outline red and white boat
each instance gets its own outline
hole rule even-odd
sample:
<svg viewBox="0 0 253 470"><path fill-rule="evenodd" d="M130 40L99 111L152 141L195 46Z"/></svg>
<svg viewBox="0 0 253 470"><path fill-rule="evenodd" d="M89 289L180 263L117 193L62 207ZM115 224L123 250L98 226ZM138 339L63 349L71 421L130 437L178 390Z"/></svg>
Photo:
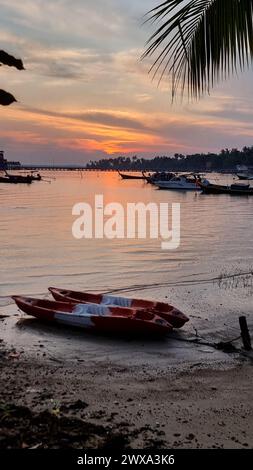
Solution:
<svg viewBox="0 0 253 470"><path fill-rule="evenodd" d="M137 309L117 307L94 304L81 304L65 302L58 302L19 296L12 296L19 309L27 314L42 320L83 328L87 330L94 330L102 332L111 333L138 334L160 335L164 335L172 330L172 326L165 320L155 313L143 310Z"/></svg>
<svg viewBox="0 0 253 470"><path fill-rule="evenodd" d="M101 305L114 306L128 308L141 309L151 311L164 319L175 328L181 328L189 319L186 315L173 306L166 303L141 299L133 299L125 297L118 297L105 294L94 294L50 287L49 289L55 300L76 303L93 303Z"/></svg>

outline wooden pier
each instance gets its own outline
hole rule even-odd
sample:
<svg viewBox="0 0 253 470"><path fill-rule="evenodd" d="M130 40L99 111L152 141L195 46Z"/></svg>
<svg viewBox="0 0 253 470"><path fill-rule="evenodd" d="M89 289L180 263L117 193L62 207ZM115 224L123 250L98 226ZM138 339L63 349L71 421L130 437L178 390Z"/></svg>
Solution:
<svg viewBox="0 0 253 470"><path fill-rule="evenodd" d="M27 171L38 171L36 172L43 171L75 171L96 172L116 172L120 171L125 172L138 173L151 171L153 170L142 170L134 169L136 170L128 169L116 169L110 168L112 169L96 168L89 168L77 166L72 167L59 165L51 165L53 166L45 165L22 165L18 168L10 168L8 169Z"/></svg>

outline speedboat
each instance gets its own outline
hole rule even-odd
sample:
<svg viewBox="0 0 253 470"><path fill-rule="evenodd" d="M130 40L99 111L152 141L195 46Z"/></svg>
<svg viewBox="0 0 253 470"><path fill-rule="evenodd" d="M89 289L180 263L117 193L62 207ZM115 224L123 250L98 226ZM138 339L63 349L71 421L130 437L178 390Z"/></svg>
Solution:
<svg viewBox="0 0 253 470"><path fill-rule="evenodd" d="M166 190L185 190L200 191L201 189L199 185L200 180L201 181L200 177L198 177L190 175L177 175L179 176L175 176L168 181L159 181L155 182L155 187L156 185L159 189Z"/></svg>

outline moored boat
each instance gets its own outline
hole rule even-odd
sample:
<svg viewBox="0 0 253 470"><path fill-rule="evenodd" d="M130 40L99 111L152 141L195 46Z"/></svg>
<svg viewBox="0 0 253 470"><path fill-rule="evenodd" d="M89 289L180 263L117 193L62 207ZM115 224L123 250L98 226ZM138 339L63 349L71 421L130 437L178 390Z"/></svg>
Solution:
<svg viewBox="0 0 253 470"><path fill-rule="evenodd" d="M31 175L26 175L14 174L10 174L6 171L5 170L5 175L13 182L30 184L31 183L33 179Z"/></svg>
<svg viewBox="0 0 253 470"><path fill-rule="evenodd" d="M13 178L11 177L17 178L21 177L22 178L28 178L32 180L30 181L42 181L42 177L40 173L36 173L36 171L31 171L31 173L30 174L22 175L13 175L6 172L8 171L5 171L5 173L8 177Z"/></svg>
<svg viewBox="0 0 253 470"><path fill-rule="evenodd" d="M209 194L223 194L248 196L253 195L253 188L249 186L251 185L246 184L238 183L230 185L219 185L208 183L210 184L204 184L200 182L199 185L203 192Z"/></svg>
<svg viewBox="0 0 253 470"><path fill-rule="evenodd" d="M118 171L118 172L122 179L127 180L143 180L146 178L142 175L138 175L128 174L122 173Z"/></svg>
<svg viewBox="0 0 253 470"><path fill-rule="evenodd" d="M202 179L200 177L189 175L180 175L172 177L169 181L156 181L155 184L159 189L164 190L176 190L193 191L197 191L201 190L201 189L199 185L199 181Z"/></svg>
<svg viewBox="0 0 253 470"><path fill-rule="evenodd" d="M117 306L125 308L136 308L151 311L168 321L174 328L181 328L189 319L185 314L173 306L166 303L141 299L133 299L125 297L120 297L104 294L95 294L84 292L62 289L51 287L49 289L55 300L60 301L80 303L93 303L103 305Z"/></svg>
<svg viewBox="0 0 253 470"><path fill-rule="evenodd" d="M31 177L32 181L42 181L42 177L39 173L36 175L35 176L33 172L32 171L31 175L27 175Z"/></svg>
<svg viewBox="0 0 253 470"><path fill-rule="evenodd" d="M30 184L32 183L32 179L30 176L12 175L8 175L4 176L1 176L0 179L0 183L15 184Z"/></svg>
<svg viewBox="0 0 253 470"><path fill-rule="evenodd" d="M238 171L237 176L239 179L240 180L253 180L253 170L252 166L250 169L247 165L237 165L237 169Z"/></svg>
<svg viewBox="0 0 253 470"><path fill-rule="evenodd" d="M172 330L172 326L164 319L152 312L139 309L116 307L94 304L81 304L65 302L57 302L48 300L38 299L20 296L14 296L12 297L19 309L29 315L44 321L60 323L65 325L79 327L88 330L92 330L100 332L111 333L136 334L164 335Z"/></svg>

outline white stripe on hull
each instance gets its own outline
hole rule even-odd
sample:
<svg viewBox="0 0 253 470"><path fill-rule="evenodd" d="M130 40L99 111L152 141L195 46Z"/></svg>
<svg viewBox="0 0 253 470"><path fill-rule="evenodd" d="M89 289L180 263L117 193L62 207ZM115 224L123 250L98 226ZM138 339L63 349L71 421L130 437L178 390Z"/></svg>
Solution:
<svg viewBox="0 0 253 470"><path fill-rule="evenodd" d="M102 300L100 305L111 305L121 307L125 307L130 308L132 303L132 299L121 297L111 296L107 295L103 295Z"/></svg>
<svg viewBox="0 0 253 470"><path fill-rule="evenodd" d="M73 314L57 313L54 317L57 322L68 325L72 326L76 326L86 328L91 328L95 326L94 322L92 321L91 316L85 316Z"/></svg>

